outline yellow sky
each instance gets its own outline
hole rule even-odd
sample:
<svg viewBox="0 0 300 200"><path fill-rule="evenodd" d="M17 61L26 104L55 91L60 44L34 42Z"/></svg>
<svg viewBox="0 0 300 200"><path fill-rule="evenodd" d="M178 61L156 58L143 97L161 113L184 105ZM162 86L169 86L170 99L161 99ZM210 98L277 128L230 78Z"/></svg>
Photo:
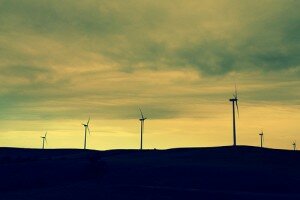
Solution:
<svg viewBox="0 0 300 200"><path fill-rule="evenodd" d="M144 148L158 148L163 149L177 147L197 147L232 145L232 137L231 104L225 105L224 103L216 108L219 109L224 109L225 112L218 116L199 119L191 118L159 119L149 119L145 121ZM293 113L294 109L289 109L283 106L267 106L263 107L259 106L240 105L241 116L237 119L237 132L238 144L243 145L251 145L255 146L259 145L259 133L262 128L265 135L265 146L272 148L281 148L290 149L292 140L298 140L299 126L297 123L300 117L299 113ZM40 120L36 121L16 121L6 124L7 129L21 129L16 131L2 131L1 142L3 146L10 146L34 148L41 148L41 137L47 129L48 131L48 141L47 148L82 148L83 144L84 129L78 120ZM90 125L91 135L88 135L88 148L95 149L101 149L138 148L140 139L140 123L138 119L124 120L110 120L96 119L92 118ZM202 112L195 107L195 112ZM32 130L33 126L37 130Z"/></svg>

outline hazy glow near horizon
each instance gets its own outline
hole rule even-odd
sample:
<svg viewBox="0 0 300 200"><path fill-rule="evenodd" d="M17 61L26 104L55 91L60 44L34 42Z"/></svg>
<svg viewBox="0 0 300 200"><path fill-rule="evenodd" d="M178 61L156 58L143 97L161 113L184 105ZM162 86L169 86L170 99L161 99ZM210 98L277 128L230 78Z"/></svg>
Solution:
<svg viewBox="0 0 300 200"><path fill-rule="evenodd" d="M33 0L20 1L0 0L0 80L2 84L0 91L0 146L7 146L37 148L41 147L41 136L48 130L48 141L47 148L82 148L84 130L82 124L91 116L91 135L88 135L88 148L96 149L139 148L140 127L138 106L142 108L148 118L145 123L144 148L164 148L198 146L232 145L232 108L228 99L232 97L235 82L238 86L240 116L237 120L237 144L250 145L259 145L259 132L263 129L265 133L265 147L292 149L292 141L300 141L300 102L299 98L300 80L300 45L299 11L300 1L259 0L224 0L216 2L207 0L173 1L126 1L91 0L80 2L55 0L48 2Z"/></svg>

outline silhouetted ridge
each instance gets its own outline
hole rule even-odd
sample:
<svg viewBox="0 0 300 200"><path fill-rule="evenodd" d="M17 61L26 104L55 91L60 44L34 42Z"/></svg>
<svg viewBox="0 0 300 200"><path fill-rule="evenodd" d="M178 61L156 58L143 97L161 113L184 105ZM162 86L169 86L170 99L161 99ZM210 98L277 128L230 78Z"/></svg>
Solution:
<svg viewBox="0 0 300 200"><path fill-rule="evenodd" d="M300 199L299 187L300 181L300 153L296 151L281 150L247 146L225 146L223 147L188 148L177 148L165 150L110 150L104 151L73 149L44 149L0 148L0 188L1 198L6 200L15 199L70 199L70 194L74 200L83 198L94 199L141 199L145 198L152 199L182 199L186 198L191 199L270 199Z"/></svg>

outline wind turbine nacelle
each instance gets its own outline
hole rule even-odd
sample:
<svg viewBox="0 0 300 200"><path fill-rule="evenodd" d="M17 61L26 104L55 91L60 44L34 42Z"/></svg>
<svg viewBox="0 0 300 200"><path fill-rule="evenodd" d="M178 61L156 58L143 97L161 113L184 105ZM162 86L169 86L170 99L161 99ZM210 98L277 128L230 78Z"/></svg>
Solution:
<svg viewBox="0 0 300 200"><path fill-rule="evenodd" d="M229 99L229 101L233 102L239 100L236 98L232 99Z"/></svg>

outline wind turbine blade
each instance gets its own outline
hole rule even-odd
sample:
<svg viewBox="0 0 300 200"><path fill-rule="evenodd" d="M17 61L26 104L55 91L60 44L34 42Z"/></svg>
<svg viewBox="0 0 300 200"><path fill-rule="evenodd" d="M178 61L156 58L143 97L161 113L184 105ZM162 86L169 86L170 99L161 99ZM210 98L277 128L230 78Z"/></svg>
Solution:
<svg viewBox="0 0 300 200"><path fill-rule="evenodd" d="M235 86L235 97L237 98L238 97L236 83Z"/></svg>
<svg viewBox="0 0 300 200"><path fill-rule="evenodd" d="M47 135L47 131L45 134L45 139Z"/></svg>
<svg viewBox="0 0 300 200"><path fill-rule="evenodd" d="M90 120L90 116L87 122L87 125L89 125Z"/></svg>
<svg viewBox="0 0 300 200"><path fill-rule="evenodd" d="M87 127L88 132L90 135L90 130L88 126Z"/></svg>
<svg viewBox="0 0 300 200"><path fill-rule="evenodd" d="M144 119L144 117L141 109L139 108L142 118Z"/></svg>
<svg viewBox="0 0 300 200"><path fill-rule="evenodd" d="M239 118L239 110L237 101L234 103L236 103L237 113Z"/></svg>

